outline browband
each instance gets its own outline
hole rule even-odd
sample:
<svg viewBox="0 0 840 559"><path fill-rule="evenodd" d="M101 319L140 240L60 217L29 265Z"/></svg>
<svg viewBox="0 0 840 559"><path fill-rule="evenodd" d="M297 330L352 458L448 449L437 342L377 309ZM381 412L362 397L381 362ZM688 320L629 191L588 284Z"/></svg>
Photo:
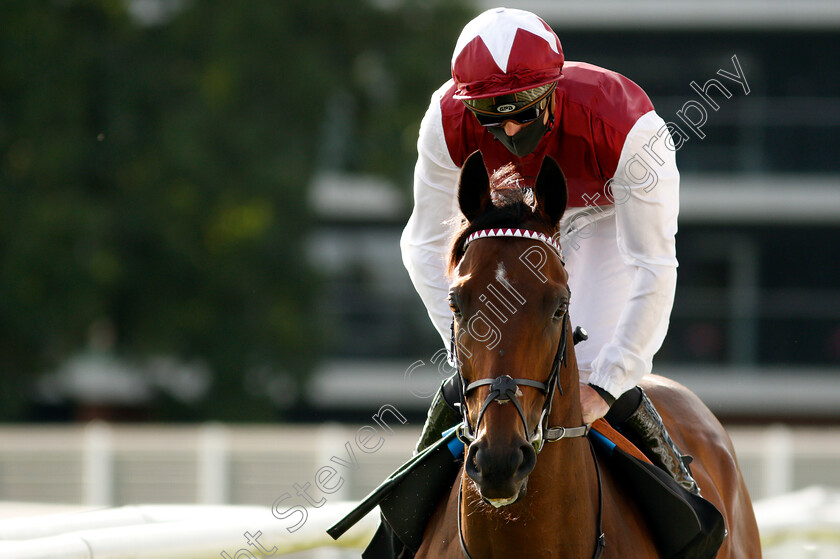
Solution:
<svg viewBox="0 0 840 559"><path fill-rule="evenodd" d="M563 262L565 260L559 243L555 239L544 234L536 231L525 229L497 228L499 229L486 229L477 231L469 235L464 243L463 248L465 251L468 244L477 239L489 237L505 237L526 238L540 241L552 248Z"/></svg>

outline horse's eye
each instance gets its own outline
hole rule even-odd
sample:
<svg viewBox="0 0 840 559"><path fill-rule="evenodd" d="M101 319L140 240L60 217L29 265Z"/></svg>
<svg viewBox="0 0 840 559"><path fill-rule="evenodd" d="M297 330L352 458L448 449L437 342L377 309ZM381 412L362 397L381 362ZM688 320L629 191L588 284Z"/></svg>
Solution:
<svg viewBox="0 0 840 559"><path fill-rule="evenodd" d="M563 317L568 311L568 301L562 301L556 310L553 316L554 319L559 319Z"/></svg>
<svg viewBox="0 0 840 559"><path fill-rule="evenodd" d="M455 317L457 318L461 318L462 314L460 309L456 303L450 298L449 301L449 305L450 309Z"/></svg>

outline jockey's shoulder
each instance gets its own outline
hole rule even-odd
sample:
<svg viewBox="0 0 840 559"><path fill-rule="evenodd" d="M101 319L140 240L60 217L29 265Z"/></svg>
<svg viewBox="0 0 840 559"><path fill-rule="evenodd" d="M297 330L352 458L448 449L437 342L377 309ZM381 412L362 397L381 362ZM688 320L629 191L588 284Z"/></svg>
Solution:
<svg viewBox="0 0 840 559"><path fill-rule="evenodd" d="M433 102L439 102L444 112L464 114L466 113L466 107L463 102L454 98L456 87L455 83L453 79L450 79L437 90L433 96Z"/></svg>
<svg viewBox="0 0 840 559"><path fill-rule="evenodd" d="M639 117L654 109L650 99L640 86L628 78L617 72L591 64L582 62L567 61L563 68L563 76L558 84L558 91L566 107L577 105L592 113L592 116L623 128L628 124L632 126Z"/></svg>

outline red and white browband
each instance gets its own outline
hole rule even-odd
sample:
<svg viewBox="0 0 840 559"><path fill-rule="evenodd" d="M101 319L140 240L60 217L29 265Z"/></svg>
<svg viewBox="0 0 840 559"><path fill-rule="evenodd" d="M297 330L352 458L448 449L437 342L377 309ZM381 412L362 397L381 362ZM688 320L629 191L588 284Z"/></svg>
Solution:
<svg viewBox="0 0 840 559"><path fill-rule="evenodd" d="M477 231L469 235L464 243L464 249L465 251L469 243L477 239L489 237L510 237L531 239L540 241L552 248L557 253L561 260L565 260L564 259L560 244L553 238L536 231L523 229L498 228L500 229L486 229Z"/></svg>

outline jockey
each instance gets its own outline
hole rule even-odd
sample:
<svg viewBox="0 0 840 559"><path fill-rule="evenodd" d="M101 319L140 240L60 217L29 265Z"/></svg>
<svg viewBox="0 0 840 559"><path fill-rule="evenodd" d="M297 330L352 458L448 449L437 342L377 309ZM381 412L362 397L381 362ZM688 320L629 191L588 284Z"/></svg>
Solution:
<svg viewBox="0 0 840 559"><path fill-rule="evenodd" d="M567 177L568 207L560 225L571 294L570 315L587 329L590 338L575 348L581 380L581 404L585 424L604 417L640 445L654 462L667 471L687 490L700 494L683 456L669 437L658 413L637 382L652 369L652 360L666 336L676 285L675 235L677 230L679 175L671 132L641 87L616 72L581 62L565 62L559 38L541 18L522 10L499 8L484 12L467 24L457 41L452 60L452 78L434 93L420 129L414 184L414 209L401 238L402 259L435 327L448 346L452 316L447 302L448 288L444 265L452 231L446 224L454 224L459 216L457 189L460 168L472 151L481 150L488 174L511 161L527 183L535 179L545 156L554 157ZM421 450L440 438L442 431L458 423L462 417L447 405L446 381L433 401L417 450Z"/></svg>

